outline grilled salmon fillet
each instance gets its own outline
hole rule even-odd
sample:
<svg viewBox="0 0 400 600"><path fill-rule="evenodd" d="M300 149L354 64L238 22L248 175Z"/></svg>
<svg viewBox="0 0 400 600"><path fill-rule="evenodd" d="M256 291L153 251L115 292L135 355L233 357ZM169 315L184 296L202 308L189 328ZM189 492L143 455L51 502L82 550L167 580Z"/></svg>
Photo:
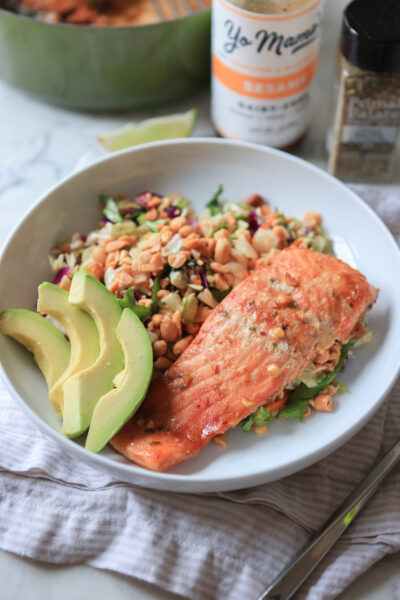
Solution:
<svg viewBox="0 0 400 600"><path fill-rule="evenodd" d="M215 436L233 427L259 407L274 401L282 390L301 374L304 368L319 354L330 348L335 341L346 342L351 336L352 331L376 298L376 291L361 273L333 256L318 253L312 250L291 246L274 257L269 265L262 265L237 286L210 314L192 343L171 367L153 383L141 408L111 441L113 448L137 464L155 471L165 471L173 466L194 456Z"/></svg>

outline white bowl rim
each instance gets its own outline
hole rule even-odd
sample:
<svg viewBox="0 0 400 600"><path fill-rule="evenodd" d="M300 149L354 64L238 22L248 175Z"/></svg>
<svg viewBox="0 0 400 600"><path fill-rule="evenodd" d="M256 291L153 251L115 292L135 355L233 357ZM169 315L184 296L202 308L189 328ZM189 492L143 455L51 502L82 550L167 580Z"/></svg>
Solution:
<svg viewBox="0 0 400 600"><path fill-rule="evenodd" d="M174 139L147 143L118 151L100 158L83 168L68 174L41 196L22 216L7 237L0 252L0 264L15 233L36 209L52 194L65 184L81 174L103 163L117 159L120 155L133 154L154 147L189 145L204 145L213 144L246 148L279 156L323 177L328 181L333 182L344 190L362 210L369 214L383 233L390 241L400 269L400 250L391 232L374 211L352 190L339 180L306 160L272 147L222 138L204 137L190 137L192 138ZM76 456L86 463L98 468L104 465L106 472L119 472L126 475L128 482L130 474L136 473L139 479L149 479L149 485L140 482L135 485L168 491L168 482L171 482L171 491L187 492L179 486L188 480L188 475L182 474L153 472L133 464L125 464L112 461L98 454L92 454L73 441L61 435L41 419L26 403L13 386L1 363L0 374L8 390L28 416L35 422L39 429L63 446L69 455ZM400 354L397 367L374 404L359 421L334 440L319 449L317 454L315 450L302 454L300 458L285 465L268 470L268 482L285 477L309 466L320 460L342 445L363 427L373 415L384 399L388 395L400 373ZM202 492L208 483L207 491L222 491L235 490L258 485L266 481L261 472L257 478L253 473L247 477L232 477L221 486L219 476L210 477L206 480L197 478L197 474L190 474L191 485L187 493ZM151 480L165 482L159 486L150 484Z"/></svg>

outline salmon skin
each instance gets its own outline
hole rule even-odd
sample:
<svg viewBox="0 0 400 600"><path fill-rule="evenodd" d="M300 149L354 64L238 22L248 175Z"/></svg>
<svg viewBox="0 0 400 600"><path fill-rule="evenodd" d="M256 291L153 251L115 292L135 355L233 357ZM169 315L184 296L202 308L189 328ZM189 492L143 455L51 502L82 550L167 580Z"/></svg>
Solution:
<svg viewBox="0 0 400 600"><path fill-rule="evenodd" d="M235 426L259 407L274 401L283 389L297 378L319 353L325 352L336 340L344 342L349 339L354 328L376 299L376 291L361 273L333 256L319 253L312 250L292 246L279 253L267 266L261 266L244 280L213 310L188 348L168 370L153 383L140 410L111 441L112 447L132 461L151 470L164 471L196 455L215 436Z"/></svg>

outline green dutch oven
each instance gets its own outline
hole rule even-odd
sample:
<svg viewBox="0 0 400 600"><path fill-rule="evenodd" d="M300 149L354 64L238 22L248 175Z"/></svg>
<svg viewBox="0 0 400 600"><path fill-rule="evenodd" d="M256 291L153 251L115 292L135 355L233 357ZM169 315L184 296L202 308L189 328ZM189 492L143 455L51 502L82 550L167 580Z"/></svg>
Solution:
<svg viewBox="0 0 400 600"><path fill-rule="evenodd" d="M122 109L146 107L181 98L197 89L208 80L210 60L210 9L204 10L182 17L150 25L115 27L96 27L61 24L47 24L0 8L0 78L44 100L70 107L92 109Z"/></svg>

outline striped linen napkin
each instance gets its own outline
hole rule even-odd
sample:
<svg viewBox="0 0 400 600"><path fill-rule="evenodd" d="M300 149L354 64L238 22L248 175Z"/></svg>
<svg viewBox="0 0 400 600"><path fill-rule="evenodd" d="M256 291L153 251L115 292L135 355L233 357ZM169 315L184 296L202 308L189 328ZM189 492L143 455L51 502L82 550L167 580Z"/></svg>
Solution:
<svg viewBox="0 0 400 600"><path fill-rule="evenodd" d="M136 577L194 600L253 600L330 515L379 458L394 444L400 434L400 380L386 402L370 422L344 446L316 465L280 481L255 488L215 495L182 495L141 489L116 480L68 456L51 440L45 438L25 416L4 388L0 386L0 548L41 561L66 564L82 563ZM355 578L386 554L400 550L400 469L397 469L387 480L346 534L339 541L296 596L297 600L327 600L335 597ZM400 198L373 188L356 188L358 192L379 212L400 242Z"/></svg>

